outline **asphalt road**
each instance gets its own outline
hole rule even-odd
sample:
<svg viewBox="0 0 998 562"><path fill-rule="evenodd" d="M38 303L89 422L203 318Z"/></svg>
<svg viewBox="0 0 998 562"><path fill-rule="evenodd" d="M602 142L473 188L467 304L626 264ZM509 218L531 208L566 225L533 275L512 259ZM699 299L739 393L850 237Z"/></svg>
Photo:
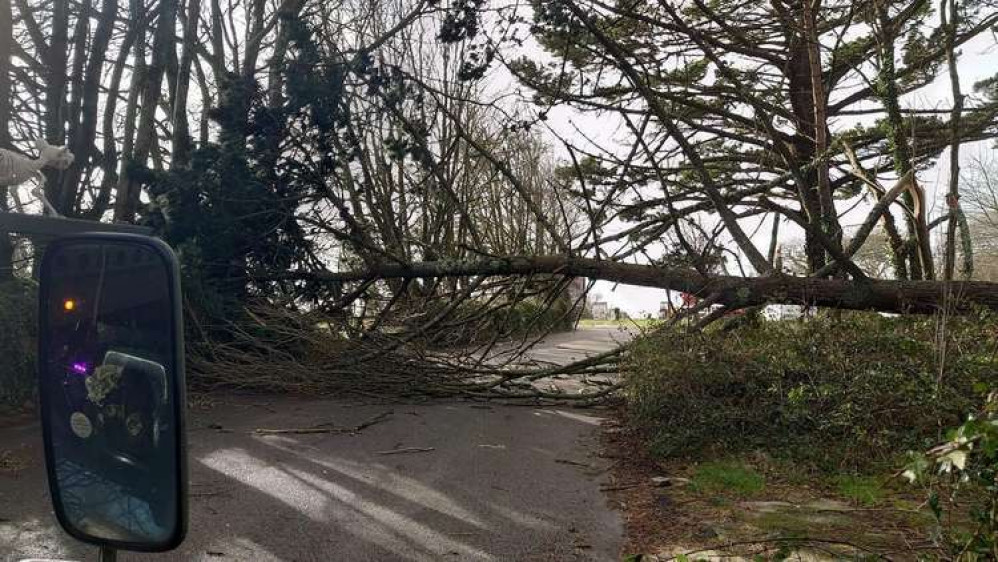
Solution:
<svg viewBox="0 0 998 562"><path fill-rule="evenodd" d="M119 560L404 561L473 560L505 561L618 560L622 536L621 521L598 489L611 462L596 455L599 418L591 411L450 402L419 404L365 404L333 399L306 399L284 396L227 396L191 413L189 435L191 522L187 541L175 552L153 555L120 554ZM0 502L0 560L7 561L33 556L95 560L94 549L77 544L59 529L50 510L37 424L31 422L0 430ZM608 349L621 335L611 330L587 330L553 337L538 350L546 359L563 361ZM323 424L344 429L376 419L383 420L354 434L258 434L255 430L305 428ZM430 449L420 452L384 454L402 448Z"/></svg>

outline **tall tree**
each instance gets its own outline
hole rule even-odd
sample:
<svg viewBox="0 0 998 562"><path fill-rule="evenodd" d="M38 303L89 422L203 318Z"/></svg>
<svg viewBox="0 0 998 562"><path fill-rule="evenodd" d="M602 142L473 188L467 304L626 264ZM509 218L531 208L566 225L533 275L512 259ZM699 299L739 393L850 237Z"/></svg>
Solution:
<svg viewBox="0 0 998 562"><path fill-rule="evenodd" d="M141 180L135 177L137 170L144 166L157 144L156 120L163 91L162 83L171 52L175 53L177 0L160 0L154 31L154 38L151 61L144 76L141 103L134 147L132 152L124 162L116 199L114 217L116 221L129 222L134 220L140 198Z"/></svg>
<svg viewBox="0 0 998 562"><path fill-rule="evenodd" d="M631 133L626 140L578 144L590 154L585 180L600 203L636 225L588 243L587 248L629 240L638 249L705 212L714 213L758 273L767 271L754 244L741 233L743 223L774 212L804 229L810 272L825 275L844 267L855 278L862 273L849 265L838 216L868 190L877 202L886 194L879 177L915 175L899 201L880 218L894 255L896 277L933 279L934 271L924 194L917 177L954 139L958 142L994 137L998 103L987 97L965 110L957 129L934 109L902 105L935 78L948 50L934 40L941 32L933 23L931 3L921 0L862 2L846 0L774 0L762 3L737 0L677 2L666 0L639 5L568 0L533 3L532 32L553 62L544 64L529 56L514 58L508 66L534 93L542 112L559 105L614 120ZM956 48L986 33L998 20L994 10L965 10L968 14L951 33ZM906 229L899 230L893 212L899 213Z"/></svg>
<svg viewBox="0 0 998 562"><path fill-rule="evenodd" d="M13 19L11 7L9 2L3 2L0 6L0 148L8 150L12 148L9 131L10 123L10 116L13 110L11 84L11 62L13 46ZM13 244L7 232L0 232L0 282L10 278L13 274ZM9 211L9 196L6 188L0 186L0 213Z"/></svg>

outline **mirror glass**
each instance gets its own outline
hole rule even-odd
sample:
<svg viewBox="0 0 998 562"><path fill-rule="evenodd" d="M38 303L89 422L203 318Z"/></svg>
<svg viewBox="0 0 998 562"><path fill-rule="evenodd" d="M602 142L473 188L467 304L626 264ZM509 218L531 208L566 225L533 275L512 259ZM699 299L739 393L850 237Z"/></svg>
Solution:
<svg viewBox="0 0 998 562"><path fill-rule="evenodd" d="M184 532L183 481L182 366L175 258L162 244L95 236L74 241L58 241L46 250L41 271L40 388L50 486L59 521L70 534L88 542L138 550L163 550L176 545Z"/></svg>

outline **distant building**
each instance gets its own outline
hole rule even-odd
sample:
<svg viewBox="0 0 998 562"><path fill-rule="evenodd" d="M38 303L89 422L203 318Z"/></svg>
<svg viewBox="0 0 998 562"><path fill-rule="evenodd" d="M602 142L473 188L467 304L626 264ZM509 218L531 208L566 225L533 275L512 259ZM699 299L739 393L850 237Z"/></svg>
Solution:
<svg viewBox="0 0 998 562"><path fill-rule="evenodd" d="M672 307L670 301L661 301L658 313L658 319L666 319L670 316Z"/></svg>
<svg viewBox="0 0 998 562"><path fill-rule="evenodd" d="M764 316L771 320L796 320L806 316L806 311L805 307L797 305L769 305L764 308Z"/></svg>
<svg viewBox="0 0 998 562"><path fill-rule="evenodd" d="M611 320L611 311L606 301L598 300L600 301L594 301L590 303L590 308L593 319L598 320Z"/></svg>

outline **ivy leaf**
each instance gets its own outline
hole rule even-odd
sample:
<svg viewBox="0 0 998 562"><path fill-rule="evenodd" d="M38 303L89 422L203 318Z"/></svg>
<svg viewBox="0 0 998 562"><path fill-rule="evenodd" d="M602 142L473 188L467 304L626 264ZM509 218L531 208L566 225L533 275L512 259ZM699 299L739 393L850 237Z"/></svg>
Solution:
<svg viewBox="0 0 998 562"><path fill-rule="evenodd" d="M928 499L928 505L934 516L937 521L942 518L942 510L938 495L934 490L930 495Z"/></svg>
<svg viewBox="0 0 998 562"><path fill-rule="evenodd" d="M928 471L931 465L930 461L926 455L918 452L910 451L908 454L908 461L905 466L902 476L910 482L913 483L923 478Z"/></svg>
<svg viewBox="0 0 998 562"><path fill-rule="evenodd" d="M954 467L961 471L965 469L968 456L967 450L962 449L957 449L948 453L940 458L943 472L949 472Z"/></svg>

